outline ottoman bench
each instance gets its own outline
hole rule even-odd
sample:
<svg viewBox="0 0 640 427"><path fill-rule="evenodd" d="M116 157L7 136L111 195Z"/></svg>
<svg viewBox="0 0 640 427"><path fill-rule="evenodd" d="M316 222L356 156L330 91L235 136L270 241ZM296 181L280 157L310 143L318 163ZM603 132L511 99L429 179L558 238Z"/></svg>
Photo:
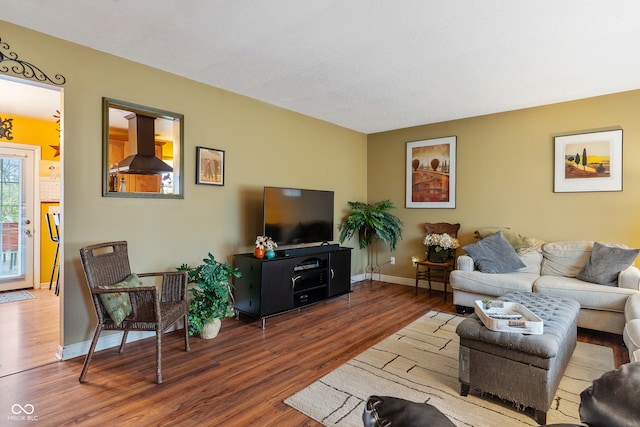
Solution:
<svg viewBox="0 0 640 427"><path fill-rule="evenodd" d="M455 332L460 336L459 357L459 380L461 384L461 395L466 396L471 388L490 394L511 402L521 409L530 408L534 409L534 419L540 424L546 424L546 415L567 365L576 346L577 330L577 318L580 307L580 303L567 298L553 297L527 292L510 292L495 300L510 301L522 304L543 320L543 335L529 335L518 333L498 332L487 329L479 318L474 313L459 324Z"/></svg>

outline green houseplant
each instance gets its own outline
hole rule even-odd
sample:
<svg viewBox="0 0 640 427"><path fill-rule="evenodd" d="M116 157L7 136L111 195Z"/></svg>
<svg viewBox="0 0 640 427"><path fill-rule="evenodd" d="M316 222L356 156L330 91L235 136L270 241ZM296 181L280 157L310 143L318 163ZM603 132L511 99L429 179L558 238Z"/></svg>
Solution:
<svg viewBox="0 0 640 427"><path fill-rule="evenodd" d="M221 319L234 316L234 306L229 279L232 275L235 279L241 276L240 271L229 264L217 262L210 252L207 258L203 258L203 263L195 267L184 264L177 268L180 271L188 271L188 282L197 285L189 289L193 297L189 304L188 318L190 335L202 335L203 330L211 323L219 324Z"/></svg>
<svg viewBox="0 0 640 427"><path fill-rule="evenodd" d="M377 238L387 243L392 251L395 250L397 242L402 238L402 223L400 219L388 211L396 206L389 200L385 200L373 204L369 204L362 202L348 202L351 209L351 214L347 216L338 228L340 232L339 240L341 244L356 234L358 234L359 249L367 248L375 238Z"/></svg>

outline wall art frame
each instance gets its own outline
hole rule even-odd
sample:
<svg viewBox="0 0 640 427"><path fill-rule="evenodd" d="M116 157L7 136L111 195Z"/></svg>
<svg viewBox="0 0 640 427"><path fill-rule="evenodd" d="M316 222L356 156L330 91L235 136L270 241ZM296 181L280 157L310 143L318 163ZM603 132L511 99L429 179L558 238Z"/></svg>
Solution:
<svg viewBox="0 0 640 427"><path fill-rule="evenodd" d="M558 136L554 136L554 192L607 192L622 191L623 163L622 151L623 133L622 129L609 130Z"/></svg>
<svg viewBox="0 0 640 427"><path fill-rule="evenodd" d="M456 208L456 168L457 160L456 156L457 136L452 136L408 142L406 146L406 208Z"/></svg>
<svg viewBox="0 0 640 427"><path fill-rule="evenodd" d="M224 186L225 164L225 151L223 150L198 146L196 155L196 184Z"/></svg>

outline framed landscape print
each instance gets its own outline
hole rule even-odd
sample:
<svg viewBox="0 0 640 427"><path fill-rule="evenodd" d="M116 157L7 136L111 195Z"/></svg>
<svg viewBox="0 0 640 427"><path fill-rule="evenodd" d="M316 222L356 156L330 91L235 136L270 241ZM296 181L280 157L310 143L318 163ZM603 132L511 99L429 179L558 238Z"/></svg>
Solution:
<svg viewBox="0 0 640 427"><path fill-rule="evenodd" d="M554 192L587 192L610 191L622 191L622 130L615 130L587 133L564 136L558 136L554 138L555 147L554 166Z"/></svg>
<svg viewBox="0 0 640 427"><path fill-rule="evenodd" d="M406 152L406 208L455 208L456 196L456 136L449 136L440 138L410 142L407 143Z"/></svg>
<svg viewBox="0 0 640 427"><path fill-rule="evenodd" d="M199 184L224 186L224 170L225 152L221 150L202 147L196 147L197 151L197 170L196 183Z"/></svg>

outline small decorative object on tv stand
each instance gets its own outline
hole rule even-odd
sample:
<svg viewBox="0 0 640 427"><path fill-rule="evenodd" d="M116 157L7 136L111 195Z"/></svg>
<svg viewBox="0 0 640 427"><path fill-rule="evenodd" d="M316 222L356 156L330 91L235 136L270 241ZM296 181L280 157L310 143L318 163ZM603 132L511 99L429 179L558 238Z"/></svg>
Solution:
<svg viewBox="0 0 640 427"><path fill-rule="evenodd" d="M235 266L243 275L234 280L235 311L238 316L242 313L261 319L263 329L266 318L331 298L351 294L351 248L341 247L337 245L322 245L308 248L296 248L305 250L303 254L279 256L273 259L256 259L252 253L235 255Z"/></svg>

